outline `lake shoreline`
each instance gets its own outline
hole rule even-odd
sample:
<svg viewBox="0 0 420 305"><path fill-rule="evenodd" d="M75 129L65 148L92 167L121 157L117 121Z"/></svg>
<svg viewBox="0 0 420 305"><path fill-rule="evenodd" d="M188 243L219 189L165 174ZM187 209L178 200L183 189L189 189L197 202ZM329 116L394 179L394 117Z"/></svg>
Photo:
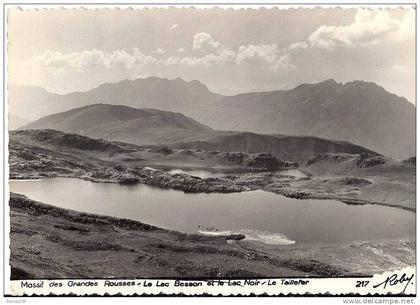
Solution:
<svg viewBox="0 0 420 305"><path fill-rule="evenodd" d="M270 171L252 167L244 168L232 163L215 163L205 159L187 159L196 153L201 155L202 151L182 150L176 153L156 148L144 151L139 147L134 148L129 144L119 143L117 152L83 150L38 140L29 135L11 134L9 146L10 179L30 179L56 177L78 178L95 182L130 184L142 184L168 189L180 190L186 193L234 193L260 189L296 199L325 199L338 200L348 204L369 204L393 207L415 212L415 166L408 163L390 161L369 168L370 156L351 156L351 163L337 163L336 156L326 156L308 166L295 167L293 164L285 162L288 167L283 169L297 169L302 171L308 176L299 178L288 175L284 175L279 171ZM231 173L224 177L215 177L203 179L187 174L171 174L163 170L150 168L164 166L165 170L183 168L189 163L190 168L210 168L224 166L224 170L240 170L240 176ZM146 154L141 158L134 158L134 154ZM356 166L355 162L359 161L366 168ZM179 159L167 159L176 154ZM342 160L347 160L350 156L340 156Z"/></svg>
<svg viewBox="0 0 420 305"><path fill-rule="evenodd" d="M298 200L262 190L228 194L212 193L203 194L199 193L188 194L179 191L140 184L132 185L123 185L115 183L99 183L73 178L45 178L38 181L10 181L10 192L22 194L34 200L62 208L75 210L81 212L125 218L150 224L167 229L192 234L199 232L208 232L213 234L228 233L245 234L247 239L278 245L303 242L342 243L361 241L372 241L385 238L405 238L413 235L414 215L409 211L373 205L349 205L336 200ZM396 224L391 230L386 224L390 222Z"/></svg>
<svg viewBox="0 0 420 305"><path fill-rule="evenodd" d="M242 235L214 236L182 233L159 228L136 221L92 214L59 208L31 200L24 196L12 193L10 198L11 234L11 255L12 279L57 277L58 278L86 278L99 277L103 278L166 277L236 277L250 278L273 276L279 277L302 276L322 276L367 275L377 271L367 266L355 266L357 259L347 264L343 264L343 257L353 260L354 255L370 255L373 259L384 260L371 251L379 244L369 243L330 246L332 245L310 247L303 245L284 246L280 252L257 244L244 241ZM415 245L410 242L395 242L381 245L382 251L390 251L394 256L399 255L402 247L411 254L398 258L409 266L415 260ZM341 255L331 257L333 250ZM385 268L396 268L388 263Z"/></svg>
<svg viewBox="0 0 420 305"><path fill-rule="evenodd" d="M132 185L137 184L142 184L155 187L162 189L171 189L185 192L186 193L235 193L259 190L270 192L294 199L305 200L313 199L320 200L335 200L340 201L346 204L355 205L364 205L369 204L406 210L415 213L417 208L382 202L374 201L356 198L351 198L347 196L339 196L332 194L328 196L317 194L310 189L302 191L300 186L278 189L267 186L244 184L239 183L239 185L234 184L230 181L226 182L227 180L222 178L203 178L192 176L188 174L171 174L168 172L157 169L153 169L154 172L160 172L162 179L150 179L142 180L135 177L131 178L127 178L126 182L122 179L105 177L101 178L84 175L80 176L72 174L42 174L33 173L29 175L21 174L18 176L11 176L9 180L38 180L48 178L76 178L96 183L109 183L128 184ZM151 170L147 170L146 174L150 174ZM259 174L267 174L267 172L259 172ZM207 179L212 182L206 184Z"/></svg>

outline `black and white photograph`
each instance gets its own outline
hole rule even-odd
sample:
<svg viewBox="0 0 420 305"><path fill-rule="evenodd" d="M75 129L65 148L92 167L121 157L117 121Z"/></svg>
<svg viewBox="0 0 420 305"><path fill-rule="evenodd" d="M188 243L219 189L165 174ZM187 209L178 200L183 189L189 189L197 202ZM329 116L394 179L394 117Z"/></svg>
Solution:
<svg viewBox="0 0 420 305"><path fill-rule="evenodd" d="M232 295L236 285L240 294L296 295L343 294L416 296L416 4L406 5L299 6L181 5L49 6L4 5L5 46L5 178L5 274L10 295L82 294L119 293L129 295L216 294Z"/></svg>

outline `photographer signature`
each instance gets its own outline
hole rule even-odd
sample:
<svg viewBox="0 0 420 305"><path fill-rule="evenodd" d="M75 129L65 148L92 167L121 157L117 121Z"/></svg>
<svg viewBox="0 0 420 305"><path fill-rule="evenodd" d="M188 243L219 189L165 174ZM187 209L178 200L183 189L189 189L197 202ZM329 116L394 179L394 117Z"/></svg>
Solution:
<svg viewBox="0 0 420 305"><path fill-rule="evenodd" d="M405 283L405 288L401 291L404 292L414 277L414 273L409 276L405 273L403 273L400 277L396 274L392 274L392 275L387 277L384 281L378 284L373 286L373 288L377 288L381 286L385 289L388 285L391 286L397 286L401 285Z"/></svg>

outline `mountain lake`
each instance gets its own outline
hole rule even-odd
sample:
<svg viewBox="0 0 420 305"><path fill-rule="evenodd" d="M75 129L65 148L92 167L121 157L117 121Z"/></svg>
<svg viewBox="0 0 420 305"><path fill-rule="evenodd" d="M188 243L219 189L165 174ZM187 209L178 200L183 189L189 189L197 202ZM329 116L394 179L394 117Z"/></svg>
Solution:
<svg viewBox="0 0 420 305"><path fill-rule="evenodd" d="M351 205L333 200L298 200L263 191L255 191L226 194L215 193L207 194L188 194L181 191L162 189L141 184L135 185L123 185L111 183L96 183L75 178L47 178L39 180L13 180L9 182L11 192L22 194L34 200L62 208L84 212L130 219L172 230L188 233L197 233L213 235L221 234L242 233L247 239L274 245L288 245L296 243L338 243L364 241L374 241L394 239L415 239L415 213L401 209L376 205Z"/></svg>

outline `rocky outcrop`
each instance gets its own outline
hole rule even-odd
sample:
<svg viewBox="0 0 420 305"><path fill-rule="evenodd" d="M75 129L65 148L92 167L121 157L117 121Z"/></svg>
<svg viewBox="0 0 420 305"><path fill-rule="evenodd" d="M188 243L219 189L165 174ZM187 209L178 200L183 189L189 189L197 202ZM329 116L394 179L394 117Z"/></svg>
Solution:
<svg viewBox="0 0 420 305"><path fill-rule="evenodd" d="M372 184L372 182L366 179L353 177L346 177L338 179L340 180L337 181L342 184L347 185L359 186L368 185Z"/></svg>
<svg viewBox="0 0 420 305"><path fill-rule="evenodd" d="M258 153L252 154L244 152L220 152L215 156L219 159L225 162L235 165L239 165L248 167L255 168L270 170L278 170L280 169L295 168L299 165L295 162L291 162L277 159L276 157L269 153Z"/></svg>
<svg viewBox="0 0 420 305"><path fill-rule="evenodd" d="M410 157L410 158L403 160L403 163L415 166L416 164L416 157Z"/></svg>
<svg viewBox="0 0 420 305"><path fill-rule="evenodd" d="M376 155L368 153L361 153L356 160L356 166L360 168L365 168L372 167L383 164L386 162L386 158L380 155Z"/></svg>
<svg viewBox="0 0 420 305"><path fill-rule="evenodd" d="M240 192L248 190L246 187L240 186L230 181L218 178L207 178L203 179L198 177L185 174L170 174L164 171L147 168L143 168L137 172L140 179L140 182L145 184L158 186L162 188L169 188L177 190L181 190L187 193L198 193L200 192L209 193L213 192L226 193Z"/></svg>
<svg viewBox="0 0 420 305"><path fill-rule="evenodd" d="M384 156L373 153L364 153L358 154L330 154L332 153L318 155L306 161L306 167L324 163L337 166L338 164L342 164L348 170L356 168L368 168L380 165L386 163L388 159Z"/></svg>
<svg viewBox="0 0 420 305"><path fill-rule="evenodd" d="M324 154L320 154L308 160L307 159L306 166L309 166L316 163L320 161L329 161L335 163L340 163L348 160L352 158L353 156L354 155L344 154L339 154L328 153Z"/></svg>

